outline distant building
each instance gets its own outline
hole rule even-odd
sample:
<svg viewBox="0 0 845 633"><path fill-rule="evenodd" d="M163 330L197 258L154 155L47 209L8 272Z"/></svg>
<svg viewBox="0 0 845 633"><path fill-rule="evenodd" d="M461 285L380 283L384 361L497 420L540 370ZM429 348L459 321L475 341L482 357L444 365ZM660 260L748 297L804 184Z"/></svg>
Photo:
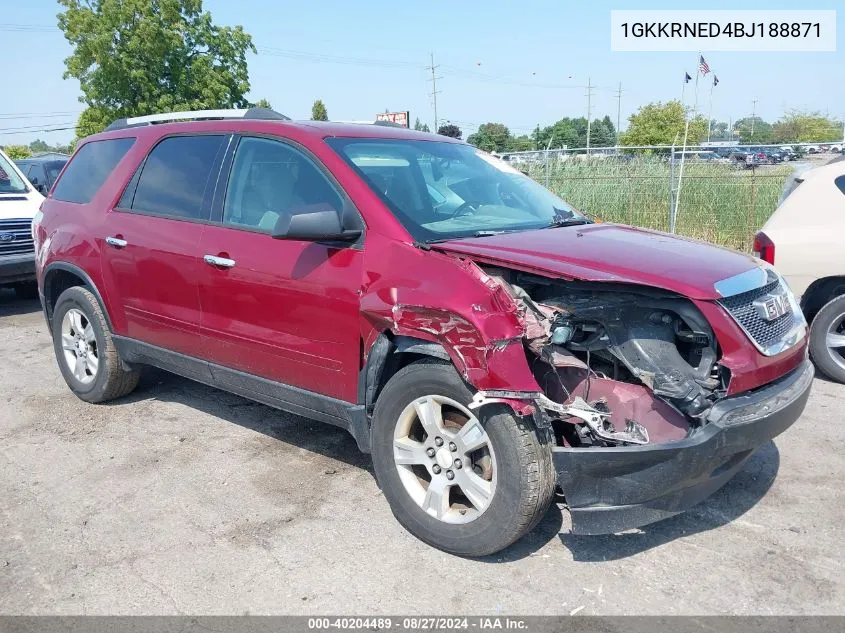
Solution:
<svg viewBox="0 0 845 633"><path fill-rule="evenodd" d="M57 160L69 158L68 154L57 152L37 152L32 154L29 158L29 160L35 159L44 160Z"/></svg>

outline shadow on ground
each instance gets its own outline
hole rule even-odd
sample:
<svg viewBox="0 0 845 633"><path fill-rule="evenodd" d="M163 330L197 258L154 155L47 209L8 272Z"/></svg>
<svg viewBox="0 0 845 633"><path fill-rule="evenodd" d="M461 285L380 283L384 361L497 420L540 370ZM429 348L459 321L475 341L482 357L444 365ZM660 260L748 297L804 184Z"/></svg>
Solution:
<svg viewBox="0 0 845 633"><path fill-rule="evenodd" d="M516 543L499 553L479 559L490 563L513 562L532 555L557 536L565 547L571 551L575 561L589 562L610 561L632 556L667 543L678 538L720 527L743 515L763 497L771 486L779 468L780 456L775 444L770 441L756 452L737 475L711 497L687 512L626 533L598 536L585 536L564 532L564 516L558 504L553 504L536 528ZM146 368L137 391L114 404L151 399L179 403L278 440L365 470L374 476L370 456L360 452L354 440L345 430L295 415L289 414L224 391L197 383L157 369Z"/></svg>
<svg viewBox="0 0 845 633"><path fill-rule="evenodd" d="M35 299L21 299L17 297L14 291L0 288L0 317L29 314L41 311L41 306L39 300Z"/></svg>
<svg viewBox="0 0 845 633"><path fill-rule="evenodd" d="M131 394L114 402L115 407L128 402L152 399L182 404L210 415L263 434L273 439L331 458L372 473L370 457L360 452L352 436L341 428L278 410L233 394L160 370L148 367L144 369L139 387Z"/></svg>
<svg viewBox="0 0 845 633"><path fill-rule="evenodd" d="M589 562L612 561L629 557L657 547L679 538L721 527L742 516L763 498L773 483L780 465L780 454L774 442L770 441L765 444L747 461L745 465L726 485L704 501L686 512L632 531L613 535L589 536L562 532L559 536L564 546L572 552L574 561Z"/></svg>

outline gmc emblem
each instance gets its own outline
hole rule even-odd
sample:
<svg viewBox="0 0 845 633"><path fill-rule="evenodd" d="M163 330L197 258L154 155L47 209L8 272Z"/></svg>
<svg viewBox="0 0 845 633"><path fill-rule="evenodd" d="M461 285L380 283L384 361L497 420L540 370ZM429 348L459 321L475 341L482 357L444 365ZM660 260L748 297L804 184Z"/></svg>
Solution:
<svg viewBox="0 0 845 633"><path fill-rule="evenodd" d="M775 295L769 294L753 302L753 304L759 315L763 319L767 321L772 321L786 314L790 311L790 306L788 298L785 294L779 294Z"/></svg>

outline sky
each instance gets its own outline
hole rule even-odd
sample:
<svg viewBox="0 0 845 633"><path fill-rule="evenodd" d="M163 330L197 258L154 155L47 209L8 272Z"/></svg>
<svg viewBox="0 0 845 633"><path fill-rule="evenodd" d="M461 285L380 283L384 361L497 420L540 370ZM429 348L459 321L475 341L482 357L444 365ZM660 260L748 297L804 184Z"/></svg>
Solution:
<svg viewBox="0 0 845 633"><path fill-rule="evenodd" d="M587 81L595 86L591 104L593 118L617 117L617 90L622 83L621 114L624 128L628 116L644 103L679 98L684 71L696 73L697 52L610 52L610 9L738 9L736 3L713 0L691 4L672 2L584 2L533 0L519 2L496 0L374 2L370 1L205 0L204 5L219 25L242 25L259 48L259 54L248 56L252 100L267 98L275 109L295 119L309 118L313 100L322 99L332 120L372 120L377 112L410 110L411 116L433 126L430 62L435 55L438 119L455 123L468 135L483 121L503 122L516 134L530 133L536 124L548 125L561 118L587 115ZM83 107L77 80L61 78L70 48L56 25L57 3L50 0L0 0L0 57L5 63L0 87L0 145L25 143L40 137L50 143L70 141L73 130L46 132L39 130L72 126ZM712 118L727 121L756 113L766 120L775 120L787 109L820 111L841 119L845 113L845 12L840 11L837 22L838 51L809 53L705 52L705 57L720 83L713 93ZM835 9L840 2L796 2L745 0L742 9ZM698 108L706 114L710 87L701 82Z"/></svg>

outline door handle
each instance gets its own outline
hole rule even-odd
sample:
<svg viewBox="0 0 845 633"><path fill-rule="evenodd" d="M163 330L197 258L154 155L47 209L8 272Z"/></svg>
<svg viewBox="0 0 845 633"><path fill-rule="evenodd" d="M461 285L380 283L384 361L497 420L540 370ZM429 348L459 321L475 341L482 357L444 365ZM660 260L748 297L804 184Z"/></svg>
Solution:
<svg viewBox="0 0 845 633"><path fill-rule="evenodd" d="M208 264L216 267L225 268L231 268L236 265L236 261L232 259L217 256L209 255L205 255L203 259Z"/></svg>
<svg viewBox="0 0 845 633"><path fill-rule="evenodd" d="M121 238L110 236L105 237L105 241L107 244L116 248L122 248L127 246L128 242Z"/></svg>

